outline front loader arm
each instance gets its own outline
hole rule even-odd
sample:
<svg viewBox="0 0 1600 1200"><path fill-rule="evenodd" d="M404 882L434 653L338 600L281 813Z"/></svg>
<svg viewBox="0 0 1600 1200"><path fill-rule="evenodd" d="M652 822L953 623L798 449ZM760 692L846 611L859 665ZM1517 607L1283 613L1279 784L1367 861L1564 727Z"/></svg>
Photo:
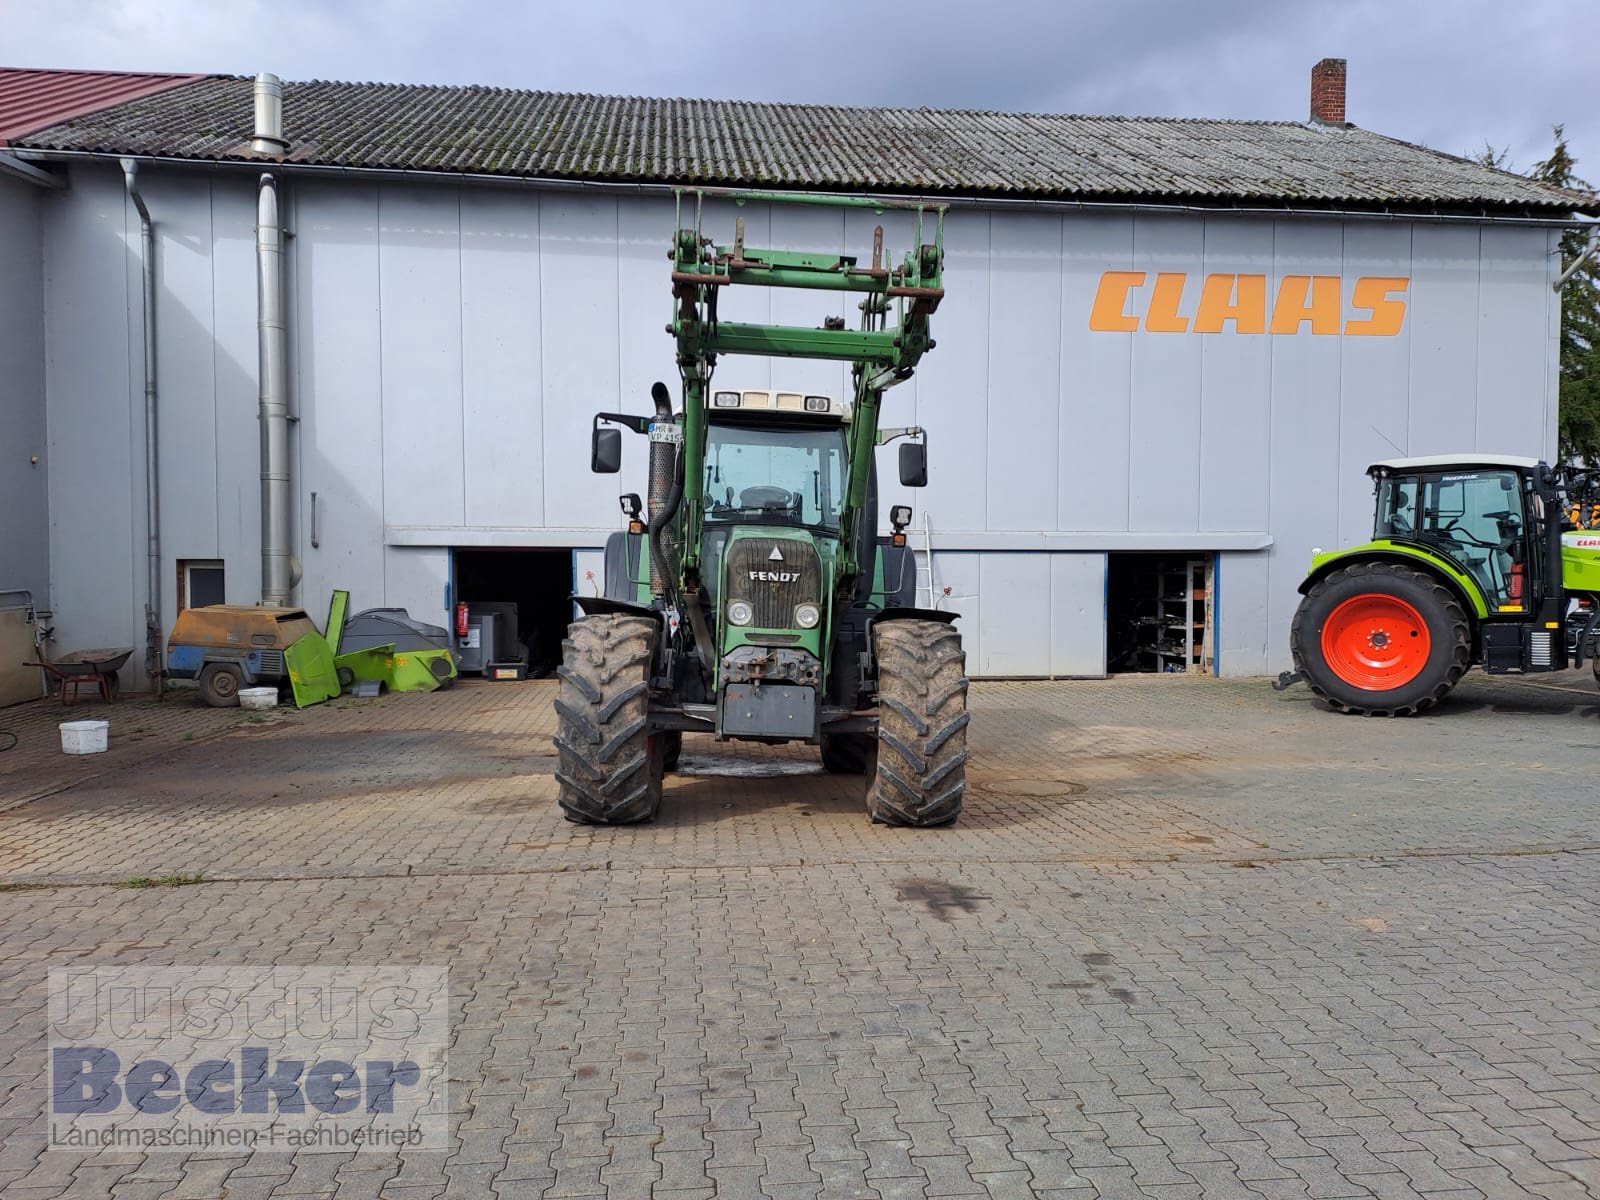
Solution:
<svg viewBox="0 0 1600 1200"><path fill-rule="evenodd" d="M668 329L677 341L677 359L684 386L684 580L690 589L698 585L707 428L705 408L715 363L720 355L749 355L842 361L853 363L854 402L849 439L849 475L842 504L839 586L852 588L860 568L857 553L884 390L911 377L923 354L934 347L928 321L942 298L942 226L946 206L859 197L727 192L709 189L691 193L695 202L693 227L683 221L683 191L678 193L679 217L673 252L673 313ZM725 197L740 205L752 201L871 209L904 209L915 213L917 244L896 267L886 266L882 226L876 227L870 266L849 255L752 248L745 245L743 217L736 221L734 242L718 246L700 234L702 203L706 195ZM845 330L842 318L825 317L817 327L723 322L716 316L721 290L737 286L775 287L859 294L860 328ZM924 243L924 215L933 215L933 240Z"/></svg>

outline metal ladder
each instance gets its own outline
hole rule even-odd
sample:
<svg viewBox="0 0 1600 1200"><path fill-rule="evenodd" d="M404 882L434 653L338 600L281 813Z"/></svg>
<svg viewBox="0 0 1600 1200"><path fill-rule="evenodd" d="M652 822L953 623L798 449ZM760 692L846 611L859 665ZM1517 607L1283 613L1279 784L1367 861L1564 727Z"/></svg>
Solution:
<svg viewBox="0 0 1600 1200"><path fill-rule="evenodd" d="M916 594L918 606L932 609L938 607L937 582L934 565L931 537L931 525L928 513L924 509L921 523L922 543L920 556L914 555L916 563Z"/></svg>

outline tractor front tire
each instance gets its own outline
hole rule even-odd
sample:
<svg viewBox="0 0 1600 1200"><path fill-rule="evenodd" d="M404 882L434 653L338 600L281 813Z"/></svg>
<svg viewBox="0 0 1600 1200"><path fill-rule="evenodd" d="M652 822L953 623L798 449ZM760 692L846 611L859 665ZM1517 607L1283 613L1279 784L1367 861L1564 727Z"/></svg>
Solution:
<svg viewBox="0 0 1600 1200"><path fill-rule="evenodd" d="M587 615L573 622L563 643L563 662L559 669L560 685L555 704L559 724L555 740L558 757L558 802L568 820L588 824L617 825L651 820L659 808L669 735L647 733L649 679L660 625L649 618L616 614Z"/></svg>
<svg viewBox="0 0 1600 1200"><path fill-rule="evenodd" d="M876 737L870 733L849 732L838 734L823 734L821 740L821 758L825 771L832 774L849 774L860 775L869 773L877 747Z"/></svg>
<svg viewBox="0 0 1600 1200"><path fill-rule="evenodd" d="M1295 665L1314 693L1339 712L1371 716L1410 716L1432 708L1452 690L1471 662L1471 625L1456 595L1435 576L1404 564L1385 561L1362 561L1334 570L1315 583L1303 598L1292 623L1291 644Z"/></svg>
<svg viewBox="0 0 1600 1200"><path fill-rule="evenodd" d="M866 801L869 816L876 822L898 826L931 827L952 824L961 814L965 782L968 679L960 636L951 624L927 620L904 620L875 624L874 637L878 684L879 721L876 762Z"/></svg>

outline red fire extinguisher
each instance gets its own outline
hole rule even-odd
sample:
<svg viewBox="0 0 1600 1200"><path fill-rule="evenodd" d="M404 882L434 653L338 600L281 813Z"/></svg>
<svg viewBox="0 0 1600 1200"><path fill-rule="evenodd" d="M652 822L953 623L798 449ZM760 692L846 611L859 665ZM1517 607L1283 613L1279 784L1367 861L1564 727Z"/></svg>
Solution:
<svg viewBox="0 0 1600 1200"><path fill-rule="evenodd" d="M1520 606L1523 602L1524 586L1524 564L1515 561L1511 566L1508 582L1508 597L1511 602Z"/></svg>
<svg viewBox="0 0 1600 1200"><path fill-rule="evenodd" d="M466 602L458 602L455 607L455 632L458 637L465 637L468 632L468 606Z"/></svg>

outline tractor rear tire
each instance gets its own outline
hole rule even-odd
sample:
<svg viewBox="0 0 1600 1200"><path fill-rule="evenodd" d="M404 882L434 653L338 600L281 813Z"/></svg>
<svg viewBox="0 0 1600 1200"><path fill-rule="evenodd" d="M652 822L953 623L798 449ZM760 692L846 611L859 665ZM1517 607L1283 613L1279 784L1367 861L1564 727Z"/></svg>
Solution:
<svg viewBox="0 0 1600 1200"><path fill-rule="evenodd" d="M1435 576L1401 563L1365 560L1334 570L1314 584L1302 600L1292 623L1291 644L1295 665L1312 690L1338 712L1370 716L1411 716L1433 707L1450 692L1470 665L1472 630L1458 597Z"/></svg>
<svg viewBox="0 0 1600 1200"><path fill-rule="evenodd" d="M558 802L568 820L588 824L617 825L648 821L656 815L661 799L668 735L647 733L648 686L660 624L648 618L616 614L586 615L573 622L563 643L563 661L558 673L561 682L555 703L559 726L556 734Z"/></svg>
<svg viewBox="0 0 1600 1200"><path fill-rule="evenodd" d="M867 814L876 822L898 826L931 827L952 824L961 814L965 782L968 679L965 675L965 657L958 631L949 623L927 620L902 620L874 625L878 683L879 723L875 771L867 793Z"/></svg>
<svg viewBox="0 0 1600 1200"><path fill-rule="evenodd" d="M677 771L681 757L683 742L683 731L669 731L658 735L664 745L663 755L664 771L672 772Z"/></svg>
<svg viewBox="0 0 1600 1200"><path fill-rule="evenodd" d="M821 740L821 758L825 771L832 774L867 774L871 770L877 747L877 738L871 733L848 732L837 734L823 734Z"/></svg>

